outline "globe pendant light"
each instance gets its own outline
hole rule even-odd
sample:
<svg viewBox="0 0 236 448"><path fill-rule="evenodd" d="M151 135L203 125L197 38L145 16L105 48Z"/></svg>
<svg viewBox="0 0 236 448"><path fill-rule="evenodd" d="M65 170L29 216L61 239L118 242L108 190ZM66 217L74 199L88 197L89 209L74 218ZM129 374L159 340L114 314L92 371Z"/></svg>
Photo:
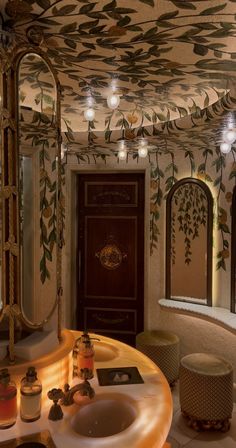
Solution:
<svg viewBox="0 0 236 448"><path fill-rule="evenodd" d="M229 153L231 150L231 144L227 142L222 142L220 146L220 151L225 154Z"/></svg>
<svg viewBox="0 0 236 448"><path fill-rule="evenodd" d="M110 109L115 109L119 106L120 100L120 99L119 95L117 95L113 93L112 95L108 96L107 100L107 104Z"/></svg>
<svg viewBox="0 0 236 448"><path fill-rule="evenodd" d="M93 121L95 116L95 112L94 109L90 108L86 109L84 112L84 116L87 121Z"/></svg>
<svg viewBox="0 0 236 448"><path fill-rule="evenodd" d="M225 142L230 143L232 144L236 139L236 132L232 129L230 129L225 132L224 137Z"/></svg>
<svg viewBox="0 0 236 448"><path fill-rule="evenodd" d="M140 147L138 149L138 153L139 157L144 158L147 156L148 152L147 143L146 139L142 139L140 143Z"/></svg>

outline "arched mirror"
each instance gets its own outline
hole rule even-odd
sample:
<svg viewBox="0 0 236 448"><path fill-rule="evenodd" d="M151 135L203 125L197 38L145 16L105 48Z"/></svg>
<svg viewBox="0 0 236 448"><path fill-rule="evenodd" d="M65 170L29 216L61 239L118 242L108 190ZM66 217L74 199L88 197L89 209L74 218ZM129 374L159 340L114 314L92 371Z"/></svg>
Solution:
<svg viewBox="0 0 236 448"><path fill-rule="evenodd" d="M167 198L166 221L166 298L202 304L210 306L212 301L212 235L213 213L213 201L211 193L209 189L205 183L199 180L191 178L185 178L175 183L169 192Z"/></svg>
<svg viewBox="0 0 236 448"><path fill-rule="evenodd" d="M20 245L20 306L23 318L27 324L36 327L42 326L51 316L56 306L57 298L57 261L58 205L57 201L58 195L58 114L57 85L50 66L41 55L33 52L23 54L18 63L17 83L18 95L18 121L19 191L19 208L20 212L19 223Z"/></svg>
<svg viewBox="0 0 236 448"><path fill-rule="evenodd" d="M231 238L231 312L236 313L236 186L235 186L233 191L232 204L232 219Z"/></svg>

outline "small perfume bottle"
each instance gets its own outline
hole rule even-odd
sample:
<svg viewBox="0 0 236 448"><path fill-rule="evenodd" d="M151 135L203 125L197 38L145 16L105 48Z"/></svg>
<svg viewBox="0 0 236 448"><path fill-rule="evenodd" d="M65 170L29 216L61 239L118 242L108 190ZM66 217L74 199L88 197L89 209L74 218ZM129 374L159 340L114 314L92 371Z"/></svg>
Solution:
<svg viewBox="0 0 236 448"><path fill-rule="evenodd" d="M21 391L20 409L20 413L21 419L25 422L32 422L40 418L41 412L41 404L42 386L40 382L37 377L37 373L34 367L29 367L26 373L26 376L21 380L20 393Z"/></svg>
<svg viewBox="0 0 236 448"><path fill-rule="evenodd" d="M0 370L0 429L6 429L14 425L16 421L17 415L17 389L15 383L10 379L10 375L7 368Z"/></svg>
<svg viewBox="0 0 236 448"><path fill-rule="evenodd" d="M86 371L86 379L90 379L93 378L94 362L94 349L90 337L87 332L84 332L79 340L78 349L77 359L78 369L78 376L84 378L84 369L88 369Z"/></svg>

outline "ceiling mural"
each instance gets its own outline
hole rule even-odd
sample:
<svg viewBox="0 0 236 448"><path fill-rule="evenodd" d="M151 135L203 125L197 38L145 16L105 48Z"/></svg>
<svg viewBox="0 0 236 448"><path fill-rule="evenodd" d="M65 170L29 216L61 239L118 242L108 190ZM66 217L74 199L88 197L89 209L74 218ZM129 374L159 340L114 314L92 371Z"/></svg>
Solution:
<svg viewBox="0 0 236 448"><path fill-rule="evenodd" d="M9 31L17 43L31 42L46 53L57 73L62 86L62 128L71 137L74 133L78 133L80 142L93 144L100 135L104 143L113 140L113 131L119 131L119 138L133 139L137 137L148 135L144 129L195 113L215 102L229 91L233 83L236 69L235 23L236 1L202 0L183 1L177 0L132 0L128 5L126 0L102 0L98 1L84 0L2 0L0 21L4 30ZM119 96L120 103L117 109L110 109L107 104L107 98L112 92ZM84 111L89 107L93 107L95 114L94 120L88 121L84 118ZM25 76L37 76L37 67L32 65ZM27 105L27 90L22 87L24 101Z"/></svg>
<svg viewBox="0 0 236 448"><path fill-rule="evenodd" d="M143 138L148 149L148 156L151 167L150 228L151 253L156 249L161 235L160 214L168 191L179 178L186 176L197 177L205 181L213 191L215 200L214 223L218 238L215 261L216 269L227 270L230 253L230 220L231 190L236 181L236 151L233 143L229 164L219 148L224 129L230 124L236 127L235 113L236 99L235 81L236 65L236 0L133 0L129 2L124 0L1 0L0 11L0 36L7 51L14 40L23 50L25 44L32 43L32 47L44 52L58 76L62 88L61 95L63 140L67 147L63 162L68 162L67 157L71 157L70 162L87 163L104 162L118 155L119 146L117 142L125 141L127 152L123 163L132 160L139 161L138 149ZM33 56L31 63L24 66L24 75L21 79L20 91L22 130L25 136L25 146L31 142L38 131L37 120L42 120L49 132L54 106L49 90L47 73L42 71L39 60ZM107 105L107 98L113 93L118 95L120 100L118 107L113 109ZM84 112L91 107L96 112L93 119L85 119Z"/></svg>

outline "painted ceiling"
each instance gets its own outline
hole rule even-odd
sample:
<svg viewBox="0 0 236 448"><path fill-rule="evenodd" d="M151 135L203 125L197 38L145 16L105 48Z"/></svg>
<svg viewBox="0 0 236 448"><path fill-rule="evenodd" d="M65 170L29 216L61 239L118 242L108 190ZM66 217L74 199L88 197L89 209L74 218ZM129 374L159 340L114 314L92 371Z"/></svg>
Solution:
<svg viewBox="0 0 236 448"><path fill-rule="evenodd" d="M104 134L106 143L110 141L112 132L121 131L124 138L131 140L136 137L149 135L149 129L166 122L194 114L214 103L227 94L234 84L236 69L236 0L230 0L183 0L102 0L98 1L84 0L7 0L1 0L1 14L2 28L11 31L18 43L38 38L39 48L46 53L58 75L62 88L62 128L69 134L87 135ZM113 90L120 95L120 104L117 110L109 110L106 100ZM96 112L94 121L88 122L84 119L83 112L91 104ZM30 75L35 74L33 65L29 71Z"/></svg>

